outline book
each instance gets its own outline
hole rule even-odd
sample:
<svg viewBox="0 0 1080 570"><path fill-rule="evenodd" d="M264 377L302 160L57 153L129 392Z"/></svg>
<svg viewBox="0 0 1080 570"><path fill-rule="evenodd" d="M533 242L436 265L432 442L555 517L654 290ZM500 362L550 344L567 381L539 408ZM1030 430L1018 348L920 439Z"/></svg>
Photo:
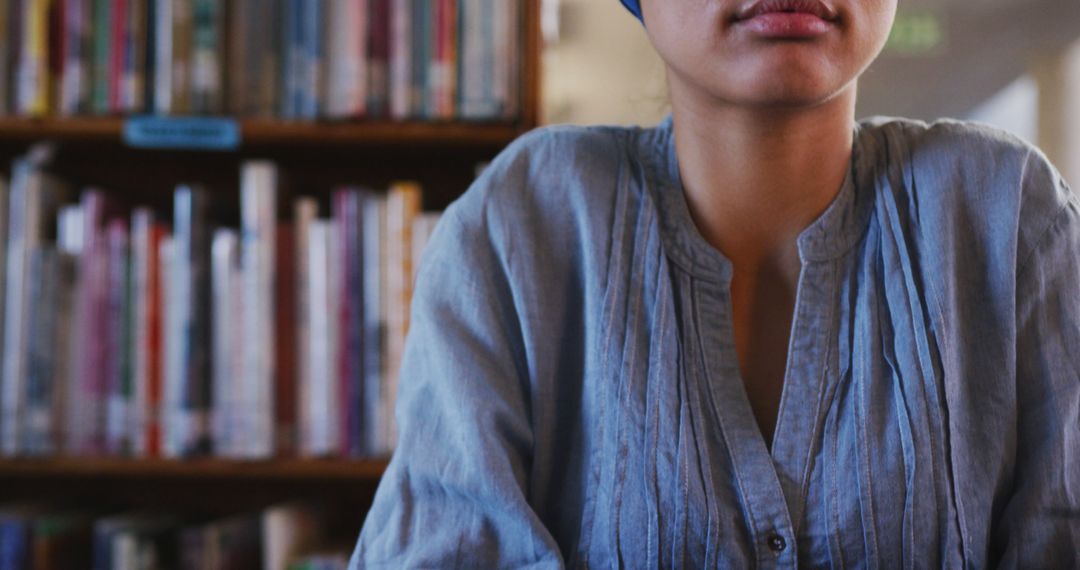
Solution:
<svg viewBox="0 0 1080 570"><path fill-rule="evenodd" d="M216 115L227 112L236 116L293 120L387 118L398 120L509 119L520 109L520 60L523 56L521 0L39 0L0 0L0 57L0 113L29 117L99 115L127 116L149 112L162 115Z"/></svg>
<svg viewBox="0 0 1080 570"><path fill-rule="evenodd" d="M17 22L17 18L13 20L12 16L16 15L15 10L21 0L0 0L0 116L11 114L14 110L11 104L12 98L9 93L11 89L10 75L12 67L11 63L17 46L16 38L13 34L17 32L20 27Z"/></svg>
<svg viewBox="0 0 1080 570"><path fill-rule="evenodd" d="M336 246L334 221L317 219L311 221L308 234L309 248L307 255L309 266L307 273L309 280L307 285L310 338L309 350L311 361L310 384L303 386L304 394L300 399L305 405L307 422L301 426L301 455L309 457L332 455L340 449L340 408L337 404L337 395L334 389L338 386L338 339L339 329L336 318L339 304L337 297L339 289L334 286L338 279L337 274L340 270L334 262Z"/></svg>
<svg viewBox="0 0 1080 570"><path fill-rule="evenodd" d="M413 258L412 260L413 223L421 210L421 191L419 185L411 182L399 182L391 185L387 198L387 264L386 268L387 298L385 305L388 312L386 358L383 373L383 435L385 439L384 448L394 448L396 441L396 427L393 411L393 404L396 400L400 370L409 322L409 314L412 291Z"/></svg>
<svg viewBox="0 0 1080 570"><path fill-rule="evenodd" d="M383 365L386 346L385 333L386 329L384 301L387 297L384 282L386 231L386 196L379 194L369 193L364 196L362 207L363 273L363 339L361 349L363 353L363 376L362 429L364 435L363 454L370 456L389 454L383 431L383 399L387 396L383 391Z"/></svg>
<svg viewBox="0 0 1080 570"><path fill-rule="evenodd" d="M274 415L275 451L278 456L292 456L296 450L297 388L297 304L295 275L296 269L296 255L293 223L282 222L277 224L277 234L275 238L274 327L275 336L273 345L274 363Z"/></svg>
<svg viewBox="0 0 1080 570"><path fill-rule="evenodd" d="M90 81L91 15L92 5L91 0L56 0L63 3L63 38L62 69L60 78L58 111L61 116L73 116L89 112Z"/></svg>
<svg viewBox="0 0 1080 570"><path fill-rule="evenodd" d="M367 116L376 119L386 118L389 114L391 33L391 0L368 0L368 26L367 101L366 108Z"/></svg>
<svg viewBox="0 0 1080 570"><path fill-rule="evenodd" d="M132 454L139 457L156 456L157 444L155 440L157 409L160 404L160 377L156 357L160 352L160 322L158 318L158 307L160 303L159 285L157 274L159 270L158 253L160 238L164 230L156 222L154 212L148 208L138 208L132 213L131 236L131 290L130 303L132 318L128 349L131 356L131 374L132 396L129 432Z"/></svg>
<svg viewBox="0 0 1080 570"><path fill-rule="evenodd" d="M389 79L390 117L397 120L409 119L413 114L413 101L412 88L413 72L412 68L413 60L413 29L412 22L413 0L389 0L390 24Z"/></svg>
<svg viewBox="0 0 1080 570"><path fill-rule="evenodd" d="M0 454L15 455L23 453L24 433L27 421L27 381L29 365L28 359L32 321L31 304L34 284L30 275L31 257L36 250L45 245L47 237L55 234L55 229L50 227L50 221L54 219L64 192L61 181L43 171L44 157L29 155L14 164L11 184L6 262L7 286L5 292L3 355L3 366L0 380Z"/></svg>
<svg viewBox="0 0 1080 570"><path fill-rule="evenodd" d="M296 200L293 207L295 270L293 277L295 294L294 298L296 326L296 368L295 372L296 392L296 443L298 452L303 455L310 455L311 444L310 427L313 422L323 420L318 416L313 416L310 394L312 383L312 365L311 328L312 308L309 301L311 294L309 286L310 278L310 242L311 225L318 215L318 204L314 198L304 197Z"/></svg>
<svg viewBox="0 0 1080 570"><path fill-rule="evenodd" d="M274 337L274 263L278 176L276 167L272 162L252 161L244 165L241 178L241 256L244 299L243 325L245 332L241 374L237 381L241 384L240 395L238 432L247 444L242 455L247 458L263 458L273 454L275 440L274 425L274 363L272 354Z"/></svg>
<svg viewBox="0 0 1080 570"><path fill-rule="evenodd" d="M224 0L193 0L193 49L191 63L191 112L198 114L220 114L224 109L223 65L224 53Z"/></svg>
<svg viewBox="0 0 1080 570"><path fill-rule="evenodd" d="M30 251L28 267L29 279L35 286L30 288L30 309L33 316L28 325L28 346L25 406L25 424L21 426L22 440L17 445L22 454L41 457L56 453L56 440L52 424L60 415L55 407L54 392L59 388L55 382L54 373L56 361L53 357L57 332L57 305L59 281L59 253L54 246L39 246Z"/></svg>
<svg viewBox="0 0 1080 570"><path fill-rule="evenodd" d="M212 246L212 300L214 309L213 320L213 380L214 450L218 455L229 456L239 455L238 447L243 443L236 436L237 431L233 423L237 410L236 380L241 370L238 348L242 338L242 302L240 272L240 239L237 231L225 228L215 230Z"/></svg>
<svg viewBox="0 0 1080 570"><path fill-rule="evenodd" d="M176 188L174 204L174 232L172 248L170 292L174 318L170 322L171 344L174 351L172 374L167 378L165 390L166 428L166 455L172 457L207 454L210 450L210 366L209 233L207 217L208 195L203 188L185 185Z"/></svg>
<svg viewBox="0 0 1080 570"><path fill-rule="evenodd" d="M21 4L19 23L22 27L17 46L18 52L15 70L16 104L17 113L23 116L36 117L45 116L49 110L49 93L50 85L49 62L49 0L20 0Z"/></svg>
<svg viewBox="0 0 1080 570"><path fill-rule="evenodd" d="M362 117L366 112L368 88L368 70L369 58L368 21L369 5L368 0L340 0L331 2L327 5L326 74L326 116L335 119L355 118Z"/></svg>
<svg viewBox="0 0 1080 570"><path fill-rule="evenodd" d="M107 262L105 241L102 230L106 207L106 196L98 189L91 188L83 191L76 221L70 222L72 232L65 241L78 255L78 269L73 311L73 333L78 342L73 342L69 351L71 364L67 378L67 398L68 420L64 432L64 451L73 455L96 455L105 451L105 433L107 386L104 370L104 340L107 335L103 310L107 296Z"/></svg>

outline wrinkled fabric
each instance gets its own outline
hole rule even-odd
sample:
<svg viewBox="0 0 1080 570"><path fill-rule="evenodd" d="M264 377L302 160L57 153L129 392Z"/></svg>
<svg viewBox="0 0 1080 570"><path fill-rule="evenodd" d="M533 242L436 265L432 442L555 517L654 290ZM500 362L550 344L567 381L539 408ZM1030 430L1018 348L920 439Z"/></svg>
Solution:
<svg viewBox="0 0 1080 570"><path fill-rule="evenodd" d="M418 276L397 411L401 442L379 487L350 564L355 568L750 568L1015 568L1080 568L1080 211L1078 200L1042 154L1017 138L981 125L874 117L855 124L851 167L841 190L827 210L797 237L801 268L779 417L771 450L760 435L739 373L731 316L731 262L703 239L692 221L680 181L670 117L658 128L560 127L542 129L515 142L450 209L435 231Z"/></svg>

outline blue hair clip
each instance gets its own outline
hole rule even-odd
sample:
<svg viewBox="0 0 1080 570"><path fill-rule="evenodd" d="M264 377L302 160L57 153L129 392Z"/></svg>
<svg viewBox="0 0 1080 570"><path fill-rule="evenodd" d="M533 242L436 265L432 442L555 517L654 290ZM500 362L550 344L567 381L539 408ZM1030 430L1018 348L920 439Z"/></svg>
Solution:
<svg viewBox="0 0 1080 570"><path fill-rule="evenodd" d="M621 0L624 6L634 14L638 19L643 21L643 17L641 11L640 4L640 0Z"/></svg>

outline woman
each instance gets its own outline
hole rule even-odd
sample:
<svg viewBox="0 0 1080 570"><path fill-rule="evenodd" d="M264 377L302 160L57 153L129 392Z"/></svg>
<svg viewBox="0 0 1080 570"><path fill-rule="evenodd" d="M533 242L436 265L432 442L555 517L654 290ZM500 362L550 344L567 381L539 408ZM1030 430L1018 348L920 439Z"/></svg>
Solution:
<svg viewBox="0 0 1080 570"><path fill-rule="evenodd" d="M364 567L941 567L1077 567L1080 537L1080 206L1057 172L1037 150L1002 132L954 121L854 120L857 78L880 52L895 16L896 0L650 0L641 5L624 0L642 21L666 65L673 115L658 128L545 128L513 144L445 215L420 272L399 401L400 442L361 535L353 564Z"/></svg>

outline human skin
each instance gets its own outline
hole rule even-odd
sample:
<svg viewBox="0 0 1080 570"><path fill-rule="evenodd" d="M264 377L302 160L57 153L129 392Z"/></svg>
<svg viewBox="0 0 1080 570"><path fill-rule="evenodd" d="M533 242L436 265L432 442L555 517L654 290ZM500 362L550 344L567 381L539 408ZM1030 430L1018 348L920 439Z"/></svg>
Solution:
<svg viewBox="0 0 1080 570"><path fill-rule="evenodd" d="M824 212L842 186L851 156L857 80L882 50L895 17L897 0L820 0L836 17L824 35L800 39L763 37L735 19L753 0L643 0L642 7L647 34L666 66L680 173L690 212L702 237L733 262L731 290L736 348L748 395L767 445L771 442L782 390L789 336L801 264L796 247L797 236Z"/></svg>

